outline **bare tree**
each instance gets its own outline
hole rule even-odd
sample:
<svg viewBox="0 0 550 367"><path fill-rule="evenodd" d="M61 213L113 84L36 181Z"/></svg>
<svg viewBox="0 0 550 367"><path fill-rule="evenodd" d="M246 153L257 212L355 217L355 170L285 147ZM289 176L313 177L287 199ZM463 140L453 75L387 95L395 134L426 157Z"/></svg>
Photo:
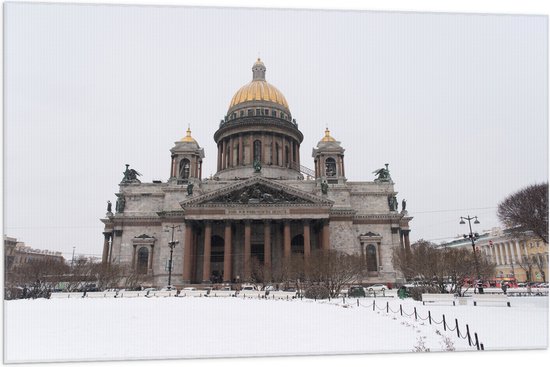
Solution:
<svg viewBox="0 0 550 367"><path fill-rule="evenodd" d="M438 248L435 244L422 240L418 240L412 247L410 251L400 248L394 249L392 261L396 269L402 272L408 280L415 280L425 285L434 286L438 288L440 292L458 293L462 295L472 284L472 280L476 279L478 271L482 278L486 278L491 277L494 273L494 265L486 259L465 248Z"/></svg>
<svg viewBox="0 0 550 367"><path fill-rule="evenodd" d="M540 274L542 279L542 282L546 282L546 270L548 262L547 256L549 255L545 254L538 253L531 256L532 260L533 263L539 271Z"/></svg>
<svg viewBox="0 0 550 367"><path fill-rule="evenodd" d="M330 297L337 297L344 285L354 283L363 278L365 268L360 255L354 254L349 254L335 250L322 251L324 250L318 250L313 252L308 260L309 265L303 276L312 284L320 284L329 289Z"/></svg>
<svg viewBox="0 0 550 367"><path fill-rule="evenodd" d="M26 298L29 297L35 298L40 297L48 297L50 292L63 280L64 275L67 271L68 267L63 261L48 259L39 259L30 261L20 265L14 266L10 272L6 274L5 284L7 289L19 288L23 291L17 296ZM4 296L8 297L8 293Z"/></svg>
<svg viewBox="0 0 550 367"><path fill-rule="evenodd" d="M95 272L97 273L98 287L103 290L112 288L116 288L120 287L124 279L125 275L125 267L117 264L111 264L107 267L102 264L98 264L95 268Z"/></svg>
<svg viewBox="0 0 550 367"><path fill-rule="evenodd" d="M522 237L526 231L531 231L548 245L548 183L542 184L536 184L528 186L509 196L505 200L499 204L497 212L500 221L517 237Z"/></svg>
<svg viewBox="0 0 550 367"><path fill-rule="evenodd" d="M532 271L535 264L532 257L525 255L524 254L516 264L520 266L520 268L524 270L526 274L526 281L531 283L532 279Z"/></svg>

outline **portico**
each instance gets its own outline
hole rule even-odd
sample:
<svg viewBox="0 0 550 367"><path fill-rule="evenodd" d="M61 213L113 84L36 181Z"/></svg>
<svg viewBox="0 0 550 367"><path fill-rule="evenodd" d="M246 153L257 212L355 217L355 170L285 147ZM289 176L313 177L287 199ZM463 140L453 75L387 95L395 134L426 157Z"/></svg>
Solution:
<svg viewBox="0 0 550 367"><path fill-rule="evenodd" d="M329 218L332 201L296 190L281 183L277 183L259 176L233 184L225 188L189 199L180 203L184 211L185 229L183 263L183 280L187 283L203 283L215 281L229 282L239 279L245 281L250 279L253 264L263 265L267 273L271 275L273 260L288 260L292 254L299 254L305 258L309 257L313 250L321 249L328 250L330 241Z"/></svg>

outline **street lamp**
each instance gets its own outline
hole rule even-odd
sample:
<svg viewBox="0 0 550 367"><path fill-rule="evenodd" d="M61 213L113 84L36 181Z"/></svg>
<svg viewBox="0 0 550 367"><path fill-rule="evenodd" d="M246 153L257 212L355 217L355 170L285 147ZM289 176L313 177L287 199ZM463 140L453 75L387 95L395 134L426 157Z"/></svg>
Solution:
<svg viewBox="0 0 550 367"><path fill-rule="evenodd" d="M481 281L480 276L479 267L475 245L475 240L479 239L479 233L473 233L472 230L471 221L475 218L474 224L479 224L477 216L471 217L468 214L468 217L460 217L461 219L460 224L465 224L464 220L467 220L469 225L469 235L464 235L464 238L470 238L472 245L473 251L476 270L477 278L476 285L478 286L478 290L479 294L484 294L483 288L483 284Z"/></svg>
<svg viewBox="0 0 550 367"><path fill-rule="evenodd" d="M169 270L168 287L170 290L171 286L171 278L172 268L173 250L175 246L180 242L178 241L174 241L174 231L176 228L180 228L180 225L171 225L173 226L168 226L168 228L164 231L168 232L170 228L172 231L171 241L168 242L168 244L170 249Z"/></svg>

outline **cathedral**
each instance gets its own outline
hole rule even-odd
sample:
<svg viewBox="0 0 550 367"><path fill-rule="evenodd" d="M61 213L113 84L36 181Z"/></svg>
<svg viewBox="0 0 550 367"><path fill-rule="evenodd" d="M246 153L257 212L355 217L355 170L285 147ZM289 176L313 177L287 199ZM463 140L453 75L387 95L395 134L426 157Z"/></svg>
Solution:
<svg viewBox="0 0 550 367"><path fill-rule="evenodd" d="M300 151L303 136L284 96L277 88L266 81L266 67L259 58L252 67L252 81L237 90L230 102L228 110L213 137L217 145L217 173L208 179L202 177L202 166L206 154L190 131L170 149L170 175L167 181L141 182L137 171L127 165L117 194L114 214L109 201L106 217L100 220L104 223L103 265L116 264L125 265L148 280L148 285L162 287L170 283L177 286L251 280L251 263L259 263L268 270L292 256L302 256L306 260L313 252L331 249L360 255L366 269L364 281L370 283L391 283L401 276L392 267L391 250L396 247L409 248L409 217L403 199L400 211L388 164L374 172L376 179L365 182L351 182L346 179L344 149L327 128L317 145L312 150L312 159L305 163Z"/></svg>

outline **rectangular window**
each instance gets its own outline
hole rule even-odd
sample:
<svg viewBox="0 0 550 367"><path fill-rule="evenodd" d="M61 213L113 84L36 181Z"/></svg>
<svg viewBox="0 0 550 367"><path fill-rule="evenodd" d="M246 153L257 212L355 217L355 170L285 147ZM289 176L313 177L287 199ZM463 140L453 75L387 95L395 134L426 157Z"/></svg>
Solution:
<svg viewBox="0 0 550 367"><path fill-rule="evenodd" d="M248 112L248 116L253 116L254 114L254 110L253 109L249 109Z"/></svg>
<svg viewBox="0 0 550 367"><path fill-rule="evenodd" d="M277 114L275 110L272 110L272 116L275 117L276 117Z"/></svg>
<svg viewBox="0 0 550 367"><path fill-rule="evenodd" d="M244 116L244 110L243 112L241 109L240 114L241 117Z"/></svg>
<svg viewBox="0 0 550 367"><path fill-rule="evenodd" d="M260 109L256 109L256 115L259 116L260 114Z"/></svg>

